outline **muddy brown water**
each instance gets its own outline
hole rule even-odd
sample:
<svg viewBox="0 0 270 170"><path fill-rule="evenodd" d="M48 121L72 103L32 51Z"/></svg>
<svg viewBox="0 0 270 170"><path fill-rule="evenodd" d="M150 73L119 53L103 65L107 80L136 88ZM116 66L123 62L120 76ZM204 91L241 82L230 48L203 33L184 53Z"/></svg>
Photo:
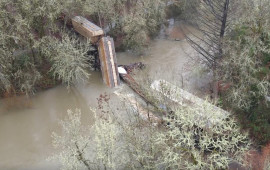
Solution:
<svg viewBox="0 0 270 170"><path fill-rule="evenodd" d="M61 133L58 123L58 121L65 118L67 109L81 108L82 112L82 119L84 124L91 124L95 121L88 108L97 106L97 99L101 93L106 93L111 94L114 90L106 87L102 82L101 73L93 71L89 81L86 85L77 85L69 91L63 86L59 86L54 88L37 94L29 100L23 97L13 100L0 100L0 170L35 169L59 169L59 164L49 162L45 160L54 152L51 142L51 134L53 131ZM117 53L118 64L128 64L140 61L146 64L149 69L150 75L154 75L158 78L169 79L167 78L186 74L188 69L186 65L190 64L189 54L193 53L193 51L184 39L181 29L177 29L180 23L173 22L174 25L161 31L160 37L153 41L149 47L145 51L144 55L138 55L128 52ZM206 86L207 82L202 83L202 81L197 79L196 80L189 76L185 76L187 84L189 90L195 92L198 87ZM195 68L190 69L194 71Z"/></svg>

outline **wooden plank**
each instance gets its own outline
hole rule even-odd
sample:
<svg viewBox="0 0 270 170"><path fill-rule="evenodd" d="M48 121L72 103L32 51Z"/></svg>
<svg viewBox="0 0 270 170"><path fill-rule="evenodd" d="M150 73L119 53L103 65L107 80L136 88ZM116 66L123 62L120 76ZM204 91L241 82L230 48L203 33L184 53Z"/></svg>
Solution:
<svg viewBox="0 0 270 170"><path fill-rule="evenodd" d="M94 37L104 35L104 31L101 28L89 21L85 18L81 16L77 16L73 18L72 19L72 23L75 30L79 33L85 37L92 39L90 38Z"/></svg>

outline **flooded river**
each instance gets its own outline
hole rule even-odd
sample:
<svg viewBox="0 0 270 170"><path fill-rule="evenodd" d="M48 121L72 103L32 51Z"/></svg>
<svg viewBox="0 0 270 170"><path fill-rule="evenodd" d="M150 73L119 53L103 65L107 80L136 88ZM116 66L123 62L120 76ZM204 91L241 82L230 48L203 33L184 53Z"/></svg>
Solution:
<svg viewBox="0 0 270 170"><path fill-rule="evenodd" d="M60 132L58 121L66 116L66 109L73 109L78 108L82 109L83 124L89 124L93 123L93 118L89 112L89 106L94 107L98 104L96 99L104 92L111 94L114 90L106 87L102 82L101 73L97 72L93 72L87 85L77 85L69 91L65 87L61 86L39 93L30 99L27 99L22 97L15 100L0 100L0 169L10 170L14 169L59 169L58 165L46 161L46 158L51 155L54 151L51 144L51 131ZM190 64L190 59L187 53L192 53L192 50L185 40L181 31L178 27L180 23L173 22L176 26L170 27L162 32L159 38L153 41L150 46L146 49L144 54L138 56L128 52L117 53L118 64L128 64L140 61L146 64L150 71L150 75L154 75L158 78L168 79L168 77L178 76L182 74L185 75L188 69L187 65ZM189 90L194 91L200 86L204 86L208 83L199 83L198 80L187 80L191 77L185 76L188 83Z"/></svg>

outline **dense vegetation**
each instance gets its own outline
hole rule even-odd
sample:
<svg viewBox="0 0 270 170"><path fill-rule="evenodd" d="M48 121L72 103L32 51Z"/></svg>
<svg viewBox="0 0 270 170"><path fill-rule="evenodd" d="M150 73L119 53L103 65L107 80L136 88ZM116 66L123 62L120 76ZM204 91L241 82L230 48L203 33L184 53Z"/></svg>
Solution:
<svg viewBox="0 0 270 170"><path fill-rule="evenodd" d="M60 123L64 131L62 135L53 134L53 138L54 146L62 151L51 157L62 163L64 169L227 169L230 162L234 161L240 164L244 164L250 144L247 133L242 133L237 125L236 121L228 115L221 116L225 119L219 118L223 113L216 110L212 110L211 104L207 102L204 103L202 108L198 107L183 106L179 105L173 109L173 113L163 120L168 123L158 126L153 124L154 122L143 120L140 115L139 111L135 108L130 107L130 103L126 102L116 106L110 104L109 96L101 94L100 105L97 110L93 110L96 116L96 120L93 127L88 127L81 125L81 114L80 110L70 111L69 109L67 118ZM206 116L199 116L202 111Z"/></svg>
<svg viewBox="0 0 270 170"><path fill-rule="evenodd" d="M89 77L88 71L94 56L89 56L89 51L93 50L89 42L80 42L74 31L70 27L71 18L77 15L82 15L86 17L102 27L107 32L115 38L117 47L138 50L147 44L148 40L152 36L158 31L158 27L163 23L165 16L165 2L161 0L134 1L122 0L87 0L75 1L33 0L29 1L19 0L13 1L2 0L0 4L1 9L0 14L0 38L0 83L1 95L5 92L7 96L17 94L33 94L36 90L49 88L61 82L69 85L80 79L86 81Z"/></svg>
<svg viewBox="0 0 270 170"><path fill-rule="evenodd" d="M0 88L8 93L18 94L22 93L28 95L32 94L35 90L51 87L58 83L54 78L57 75L64 83L68 83L73 80L73 77L77 77L83 74L85 75L84 70L86 69L85 54L89 47L78 45L75 39L78 39L68 33L64 26L57 25L61 10L61 4L57 1L44 1L37 0L33 1L1 1L1 19L0 23L1 37L0 45L1 57L0 61L1 69L0 71L2 76ZM65 71L65 67L74 67L69 69L72 71L64 80L63 77L62 70ZM64 62L64 60L68 60L71 55L77 60L76 65L71 65L71 63ZM78 56L74 56L75 49L79 51Z"/></svg>
<svg viewBox="0 0 270 170"><path fill-rule="evenodd" d="M218 100L219 105L233 114L219 118L220 112L211 110L208 101L200 108L189 105L172 104L158 93L151 91L148 87L144 87L150 99L154 97L153 103L164 104L166 108L172 109L163 118L163 124L155 127L152 122L143 120L139 117L139 111L127 104L119 106L121 110L115 108L110 105L108 96L101 96L99 109L93 111L96 116L95 125L91 128L82 126L80 120L80 111L68 111L68 117L65 121L61 121L63 135L52 134L55 148L60 148L61 152L53 157L61 161L64 169L74 169L78 168L95 169L227 169L230 163L235 162L248 166L246 156L251 147L262 147L270 142L270 23L270 7L269 0L241 0L237 1L223 0L177 0L173 1L163 0L0 0L0 95L7 97L13 95L31 95L36 91L52 87L62 82L69 87L76 81L88 81L94 57L89 55L94 48L90 43L75 33L71 26L71 18L77 15L81 15L92 21L104 29L106 33L113 36L118 50L131 49L135 51L143 49L158 32L161 25L165 23L166 17L178 17L190 21L201 35L186 35L187 39L190 44L198 53L213 76L213 98ZM270 166L270 158L265 157L265 168ZM197 115L202 113L206 114L204 118ZM210 122L214 117L218 123ZM162 114L164 110L156 110ZM249 134L243 131L248 130Z"/></svg>
<svg viewBox="0 0 270 170"><path fill-rule="evenodd" d="M270 140L270 112L269 103L270 89L270 69L269 65L270 57L270 30L269 19L270 15L269 11L270 5L268 1L261 1L257 4L246 2L248 4L243 4L249 12L241 15L239 19L235 20L230 32L224 41L224 47L225 55L220 65L219 72L220 80L231 87L222 93L222 100L224 101L224 105L234 110L239 116L240 120L244 120L243 125L251 130L252 136L256 139L259 144L267 144Z"/></svg>
<svg viewBox="0 0 270 170"><path fill-rule="evenodd" d="M208 0L200 6L194 7L199 19L193 21L196 27L202 36L192 34L187 36L187 39L192 46L200 55L203 59L213 75L213 96L217 98L221 97L220 100L224 107L234 112L238 115L240 120L244 120L243 125L251 130L252 137L260 144L267 144L270 140L270 119L269 105L270 85L270 75L269 62L270 58L269 29L269 1L265 0L252 1L248 0L235 1L225 0L222 1Z"/></svg>

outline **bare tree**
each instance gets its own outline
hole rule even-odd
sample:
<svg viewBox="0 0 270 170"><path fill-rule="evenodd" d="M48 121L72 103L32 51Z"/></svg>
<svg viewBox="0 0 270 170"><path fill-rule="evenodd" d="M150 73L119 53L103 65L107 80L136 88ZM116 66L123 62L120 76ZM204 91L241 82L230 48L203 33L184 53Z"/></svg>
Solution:
<svg viewBox="0 0 270 170"><path fill-rule="evenodd" d="M187 40L190 44L205 60L207 64L210 68L215 68L217 64L217 60L223 57L222 41L228 29L229 23L229 17L231 1L229 0L204 0L200 2L199 7L196 7L197 17L195 24L196 27L199 31L199 35L192 33L188 36L186 36Z"/></svg>

